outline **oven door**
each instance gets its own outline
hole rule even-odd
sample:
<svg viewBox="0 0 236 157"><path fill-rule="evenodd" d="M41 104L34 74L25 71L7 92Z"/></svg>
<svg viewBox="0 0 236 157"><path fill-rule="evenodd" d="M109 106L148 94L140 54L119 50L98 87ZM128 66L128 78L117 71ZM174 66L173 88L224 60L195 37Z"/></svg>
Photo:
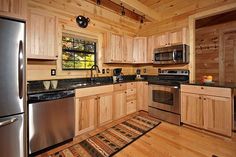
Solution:
<svg viewBox="0 0 236 157"><path fill-rule="evenodd" d="M149 101L150 106L158 109L174 113L180 114L179 97L179 88L178 86L174 86L156 85L150 85L149 88Z"/></svg>

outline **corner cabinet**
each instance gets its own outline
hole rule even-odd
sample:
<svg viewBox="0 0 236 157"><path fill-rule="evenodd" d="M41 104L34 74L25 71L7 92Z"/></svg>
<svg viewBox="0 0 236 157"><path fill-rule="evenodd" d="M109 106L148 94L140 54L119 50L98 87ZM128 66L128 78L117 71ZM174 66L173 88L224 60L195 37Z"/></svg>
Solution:
<svg viewBox="0 0 236 157"><path fill-rule="evenodd" d="M134 63L146 63L147 59L147 37L136 37L134 38L133 53Z"/></svg>
<svg viewBox="0 0 236 157"><path fill-rule="evenodd" d="M56 60L57 58L56 40L57 38L56 34L57 32L57 20L56 16L53 15L48 12L46 12L43 10L33 9L29 9L28 12L28 19L27 28L28 26L27 33L27 46L28 44L27 51L27 58L30 59L39 59L52 60Z"/></svg>
<svg viewBox="0 0 236 157"><path fill-rule="evenodd" d="M181 122L216 133L228 136L232 136L233 109L232 89L228 88L208 87L203 86L185 85L181 85Z"/></svg>
<svg viewBox="0 0 236 157"><path fill-rule="evenodd" d="M15 18L20 19L26 19L26 13L27 1L25 0L0 0L0 15L3 16Z"/></svg>

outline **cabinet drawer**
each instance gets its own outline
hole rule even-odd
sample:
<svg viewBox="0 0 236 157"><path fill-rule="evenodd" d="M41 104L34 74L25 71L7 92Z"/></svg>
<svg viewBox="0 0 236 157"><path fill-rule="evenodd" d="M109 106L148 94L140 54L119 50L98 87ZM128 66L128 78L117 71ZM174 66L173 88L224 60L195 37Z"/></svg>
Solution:
<svg viewBox="0 0 236 157"><path fill-rule="evenodd" d="M127 114L128 114L136 112L137 108L136 104L136 100L132 101L131 101L127 103Z"/></svg>
<svg viewBox="0 0 236 157"><path fill-rule="evenodd" d="M136 82L129 82L131 83L127 83L127 89L137 88L136 87Z"/></svg>
<svg viewBox="0 0 236 157"><path fill-rule="evenodd" d="M232 91L230 88L226 88L214 87L201 86L189 85L181 85L181 92L183 92L199 94L209 95L223 97L231 97Z"/></svg>
<svg viewBox="0 0 236 157"><path fill-rule="evenodd" d="M128 89L127 88L127 87L126 83L121 83L119 84L115 84L114 87L114 91L119 91Z"/></svg>
<svg viewBox="0 0 236 157"><path fill-rule="evenodd" d="M127 93L127 97L128 95L132 95L136 94L136 89L127 89L126 91Z"/></svg>
<svg viewBox="0 0 236 157"><path fill-rule="evenodd" d="M86 88L76 89L76 97L83 97L95 95L100 94L106 93L113 92L113 85L107 85L105 86L90 87Z"/></svg>

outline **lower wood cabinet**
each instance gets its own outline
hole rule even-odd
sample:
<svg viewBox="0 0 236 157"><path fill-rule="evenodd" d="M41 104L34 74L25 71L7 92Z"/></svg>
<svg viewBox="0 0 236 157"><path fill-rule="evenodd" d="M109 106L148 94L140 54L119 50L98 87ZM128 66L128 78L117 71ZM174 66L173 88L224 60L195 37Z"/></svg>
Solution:
<svg viewBox="0 0 236 157"><path fill-rule="evenodd" d="M122 117L126 115L127 111L126 110L126 91L122 90L123 91L115 91L113 94L113 99L114 97L113 104L113 119L117 119Z"/></svg>
<svg viewBox="0 0 236 157"><path fill-rule="evenodd" d="M148 82L137 82L137 110L142 110L148 112L149 101L148 98L149 100L148 89Z"/></svg>
<svg viewBox="0 0 236 157"><path fill-rule="evenodd" d="M91 96L87 97L83 97L76 100L76 110L77 108L76 115L76 135L78 135L91 130L95 128L96 127L97 113L97 97L95 96Z"/></svg>
<svg viewBox="0 0 236 157"><path fill-rule="evenodd" d="M112 121L112 111L113 97L113 93L106 93L108 94L99 95L98 98L98 124L99 126Z"/></svg>
<svg viewBox="0 0 236 157"><path fill-rule="evenodd" d="M181 122L200 128L213 132L224 135L228 136L232 136L232 127L233 115L232 98L231 89L227 88L221 88L221 92L212 92L214 91L213 87L204 87L200 88L198 85L197 89L199 90L194 89L195 87L191 86L190 88L192 89L192 93L191 94L187 87L188 86L184 86L181 92ZM217 89L216 87L215 91L219 91L218 87ZM207 91L209 91L210 95L207 95ZM223 98L222 93L225 93ZM195 93L193 92L197 92L197 94Z"/></svg>
<svg viewBox="0 0 236 157"><path fill-rule="evenodd" d="M231 136L232 128L232 120L231 122L232 116L232 107L231 103L232 103L230 98L219 97L211 96L204 96L203 99L203 106L204 124L204 128L211 131L226 135Z"/></svg>
<svg viewBox="0 0 236 157"><path fill-rule="evenodd" d="M198 127L202 127L203 125L203 108L202 99L201 95L188 93L181 93L181 121L184 123Z"/></svg>

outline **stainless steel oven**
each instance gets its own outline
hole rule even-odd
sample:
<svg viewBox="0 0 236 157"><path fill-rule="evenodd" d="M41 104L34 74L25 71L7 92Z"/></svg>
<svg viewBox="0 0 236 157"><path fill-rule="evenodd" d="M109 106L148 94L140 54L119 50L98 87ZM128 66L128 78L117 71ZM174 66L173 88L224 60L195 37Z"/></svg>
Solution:
<svg viewBox="0 0 236 157"><path fill-rule="evenodd" d="M158 85L150 84L149 87L149 110L149 114L150 114L158 118L175 124L180 125L180 102L179 95L180 93L179 88L178 86L174 86Z"/></svg>
<svg viewBox="0 0 236 157"><path fill-rule="evenodd" d="M166 70L161 70L161 71L158 76L157 76L151 80L149 80L149 113L150 115L165 121L175 124L180 125L180 92L179 88L181 83L190 81L189 80L189 71L187 70L175 69L164 69Z"/></svg>
<svg viewBox="0 0 236 157"><path fill-rule="evenodd" d="M162 65L169 64L185 64L189 62L189 46L184 44L182 45L176 45L167 47L159 48L155 49L154 52L154 64L158 64Z"/></svg>

